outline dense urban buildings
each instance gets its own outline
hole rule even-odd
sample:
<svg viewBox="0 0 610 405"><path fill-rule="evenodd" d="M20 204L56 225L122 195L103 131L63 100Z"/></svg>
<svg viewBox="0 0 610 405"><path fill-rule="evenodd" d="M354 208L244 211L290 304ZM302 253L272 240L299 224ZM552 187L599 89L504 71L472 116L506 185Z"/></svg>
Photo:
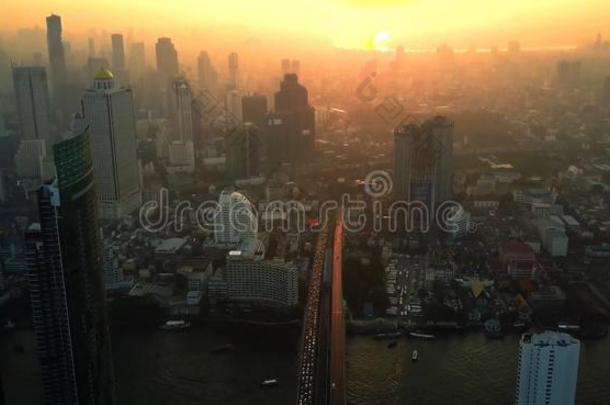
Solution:
<svg viewBox="0 0 610 405"><path fill-rule="evenodd" d="M148 3L61 1L50 17L38 2L7 0L0 10L0 95L0 375L6 404L184 404L188 403L337 405L404 404L610 404L610 338L610 41L603 24L610 19L610 8L602 2L497 2L485 8L476 2L333 2L310 0L305 8L266 0L191 4L186 0Z"/></svg>

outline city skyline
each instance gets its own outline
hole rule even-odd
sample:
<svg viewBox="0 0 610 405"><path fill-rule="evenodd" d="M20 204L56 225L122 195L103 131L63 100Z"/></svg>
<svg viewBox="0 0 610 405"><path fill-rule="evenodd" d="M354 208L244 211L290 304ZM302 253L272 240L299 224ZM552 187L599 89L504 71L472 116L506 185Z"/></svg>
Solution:
<svg viewBox="0 0 610 405"><path fill-rule="evenodd" d="M604 21L610 18L610 14L601 2L588 2L574 10L575 0L547 1L532 3L523 0L493 5L479 0L470 0L458 3L451 0L417 1L352 1L338 0L331 2L316 1L293 6L303 11L296 20L281 7L281 3L271 0L253 4L240 0L233 1L232 7L215 2L202 3L183 0L167 5L158 2L148 3L144 9L135 3L127 6L124 2L107 2L104 8L93 13L87 4L65 0L50 8L47 4L33 4L26 8L17 4L8 4L12 17L6 29L39 25L40 19L52 11L72 20L63 31L81 36L89 34L93 28L135 32L149 41L164 34L171 33L192 49L189 35L198 30L208 31L209 39L215 43L239 40L234 34L242 35L242 41L249 36L278 43L272 37L282 32L303 39L310 38L333 47L353 49L377 49L373 39L380 33L388 33L390 48L405 44L408 49L434 49L439 43L446 42L464 50L473 45L483 49L504 45L511 40L521 40L527 48L578 46L589 37L605 30ZM243 11L242 18L237 19L229 10L238 9ZM99 26L99 17L113 22L111 26ZM520 19L520 29L512 28L514 19ZM159 21L156 25L151 25L150 20ZM203 11L189 14L194 9Z"/></svg>
<svg viewBox="0 0 610 405"><path fill-rule="evenodd" d="M223 3L189 0L88 3L60 0L51 4L35 0L0 7L11 19L0 31L0 404L267 405L441 405L448 404L589 405L610 404L610 44L606 30L610 7L597 0L581 4L573 0L493 2L478 0L319 0L290 2L230 0Z"/></svg>

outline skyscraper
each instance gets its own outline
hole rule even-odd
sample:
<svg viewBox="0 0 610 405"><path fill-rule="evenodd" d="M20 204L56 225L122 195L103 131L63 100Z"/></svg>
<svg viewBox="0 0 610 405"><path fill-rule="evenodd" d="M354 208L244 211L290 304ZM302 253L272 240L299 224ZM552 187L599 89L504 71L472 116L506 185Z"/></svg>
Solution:
<svg viewBox="0 0 610 405"><path fill-rule="evenodd" d="M175 120L177 140L185 142L193 142L192 121L192 113L191 109L192 99L192 94L189 83L184 78L180 78L173 81L172 88L173 112L175 116Z"/></svg>
<svg viewBox="0 0 610 405"><path fill-rule="evenodd" d="M292 60L291 69L292 69L292 73L296 74L298 76L300 73L300 67L301 69L300 61L298 60Z"/></svg>
<svg viewBox="0 0 610 405"><path fill-rule="evenodd" d="M274 125L270 128L268 140L267 155L269 160L276 162L303 163L313 155L315 132L315 109L309 105L307 89L298 82L297 74L286 74L280 85L280 90L275 93L275 112L273 120Z"/></svg>
<svg viewBox="0 0 610 405"><path fill-rule="evenodd" d="M43 383L45 404L97 404L102 405L114 403L114 379L105 305L105 299L100 260L94 179L88 132L84 131L54 146L57 178L53 183L42 186L38 193L39 223L32 224L26 234L26 243L33 322Z"/></svg>
<svg viewBox="0 0 610 405"><path fill-rule="evenodd" d="M547 331L539 334L524 334L521 339L519 354L519 365L515 405L539 405L543 404L556 405L573 405L575 401L579 365L580 347L580 341L567 334Z"/></svg>
<svg viewBox="0 0 610 405"><path fill-rule="evenodd" d="M292 73L291 70L291 60L286 58L281 60L281 71L283 76L287 74Z"/></svg>
<svg viewBox="0 0 610 405"><path fill-rule="evenodd" d="M396 199L411 202L421 202L432 212L438 205L451 197L453 178L453 122L443 117L438 116L420 125L414 124L403 125L397 128L394 133L395 150L394 169L394 189Z"/></svg>
<svg viewBox="0 0 610 405"><path fill-rule="evenodd" d="M112 52L112 68L115 70L121 70L125 69L125 55L123 38L122 34L115 33L111 35Z"/></svg>
<svg viewBox="0 0 610 405"><path fill-rule="evenodd" d="M155 46L156 54L156 61L157 69L161 74L164 80L168 81L173 79L179 74L179 68L177 52L170 38L164 37L159 38Z"/></svg>
<svg viewBox="0 0 610 405"><path fill-rule="evenodd" d="M254 94L249 94L242 97L242 117L244 122L251 122L256 125L260 133L266 128L266 119L268 111L267 102L267 97L263 94Z"/></svg>
<svg viewBox="0 0 610 405"><path fill-rule="evenodd" d="M48 154L45 139L25 139L20 142L18 150L14 157L14 161L17 175L20 179L27 178L35 180L40 180L35 183L36 187L40 185L42 181L54 178L54 168L52 160L52 155Z"/></svg>
<svg viewBox="0 0 610 405"><path fill-rule="evenodd" d="M137 209L141 203L140 179L137 158L135 120L131 88L116 88L113 76L110 71L103 69L95 77L93 86L85 91L82 97L82 110L75 118L74 124L78 128L89 126L92 139L92 152L98 196L99 208L98 213L101 218L111 220L119 219Z"/></svg>
<svg viewBox="0 0 610 405"><path fill-rule="evenodd" d="M180 78L172 82L171 107L175 130L175 136L170 146L170 164L174 166L181 166L180 171L191 173L194 171L195 162L194 151L193 129L192 106L192 94L188 83L184 78Z"/></svg>
<svg viewBox="0 0 610 405"><path fill-rule="evenodd" d="M145 57L145 46L143 42L135 42L131 44L131 49L129 59L129 68L132 74L136 80L140 80L145 71L146 66Z"/></svg>
<svg viewBox="0 0 610 405"><path fill-rule="evenodd" d="M203 51L199 54L198 61L198 79L200 88L208 91L213 94L216 94L218 87L218 75L216 71L212 66L211 61L207 52Z"/></svg>
<svg viewBox="0 0 610 405"><path fill-rule="evenodd" d="M226 128L230 130L237 127L243 122L242 99L244 92L239 89L230 89L226 94L226 113L225 120Z"/></svg>
<svg viewBox="0 0 610 405"><path fill-rule="evenodd" d="M259 131L253 123L247 122L229 133L226 138L226 164L228 177L232 180L242 179L259 175L260 148Z"/></svg>
<svg viewBox="0 0 610 405"><path fill-rule="evenodd" d="M291 60L287 58L281 60L281 67L282 77L288 74L295 74L298 76L300 72L300 61L298 60Z"/></svg>
<svg viewBox="0 0 610 405"><path fill-rule="evenodd" d="M229 84L229 89L237 89L240 87L239 66L238 58L238 54L234 52L229 54L228 59L229 81L228 86Z"/></svg>
<svg viewBox="0 0 610 405"><path fill-rule="evenodd" d="M19 118L21 126L21 131L22 139L27 140L35 139L44 140L47 146L47 151L50 153L56 137L52 137L50 125L50 102L47 81L46 71L44 67L13 67L13 80Z"/></svg>
<svg viewBox="0 0 610 405"><path fill-rule="evenodd" d="M61 99L59 93L61 92L61 88L67 79L67 70L64 50L64 46L62 42L62 30L61 17L56 15L51 15L46 18L47 30L47 42L51 79L53 90L53 97Z"/></svg>

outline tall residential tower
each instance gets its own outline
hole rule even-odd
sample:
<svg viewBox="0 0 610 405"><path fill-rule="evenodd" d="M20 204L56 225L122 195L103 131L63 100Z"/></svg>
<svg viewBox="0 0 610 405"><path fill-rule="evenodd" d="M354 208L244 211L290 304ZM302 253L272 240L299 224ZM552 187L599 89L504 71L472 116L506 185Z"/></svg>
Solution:
<svg viewBox="0 0 610 405"><path fill-rule="evenodd" d="M578 372L579 368L580 342L566 333L548 332L538 334L532 334L528 333L523 335L520 343L519 358L519 365L515 405L573 405L575 401Z"/></svg>
<svg viewBox="0 0 610 405"><path fill-rule="evenodd" d="M49 154L56 139L51 139L50 116L50 101L48 88L46 71L44 67L32 66L24 67L13 67L13 81L19 119L21 126L21 134L23 140L44 140Z"/></svg>
<svg viewBox="0 0 610 405"><path fill-rule="evenodd" d="M74 124L78 128L89 127L92 138L92 153L95 170L96 185L98 190L99 212L100 219L116 220L135 211L141 205L141 195L139 169L138 165L135 122L132 92L130 88L115 88L113 73L103 68L95 77L93 86L85 91L82 97L82 111L76 115Z"/></svg>

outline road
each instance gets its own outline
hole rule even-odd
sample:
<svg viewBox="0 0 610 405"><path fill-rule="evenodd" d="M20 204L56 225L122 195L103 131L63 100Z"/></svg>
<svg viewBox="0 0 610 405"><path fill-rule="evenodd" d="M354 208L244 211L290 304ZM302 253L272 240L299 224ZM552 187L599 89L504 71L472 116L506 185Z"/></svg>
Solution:
<svg viewBox="0 0 610 405"><path fill-rule="evenodd" d="M346 405L345 386L345 370L346 362L345 327L343 305L342 274L343 229L343 222L341 218L336 223L334 235L331 292L331 302L330 325L331 330L330 339L330 370L329 374L331 383L330 388L329 405Z"/></svg>
<svg viewBox="0 0 610 405"><path fill-rule="evenodd" d="M297 405L312 405L316 403L319 397L318 382L320 366L319 361L319 356L320 350L326 350L326 343L320 341L320 306L322 295L322 282L325 258L328 241L328 226L319 235L316 246L309 285L307 298L307 302L304 313L301 355L298 371L297 382Z"/></svg>

